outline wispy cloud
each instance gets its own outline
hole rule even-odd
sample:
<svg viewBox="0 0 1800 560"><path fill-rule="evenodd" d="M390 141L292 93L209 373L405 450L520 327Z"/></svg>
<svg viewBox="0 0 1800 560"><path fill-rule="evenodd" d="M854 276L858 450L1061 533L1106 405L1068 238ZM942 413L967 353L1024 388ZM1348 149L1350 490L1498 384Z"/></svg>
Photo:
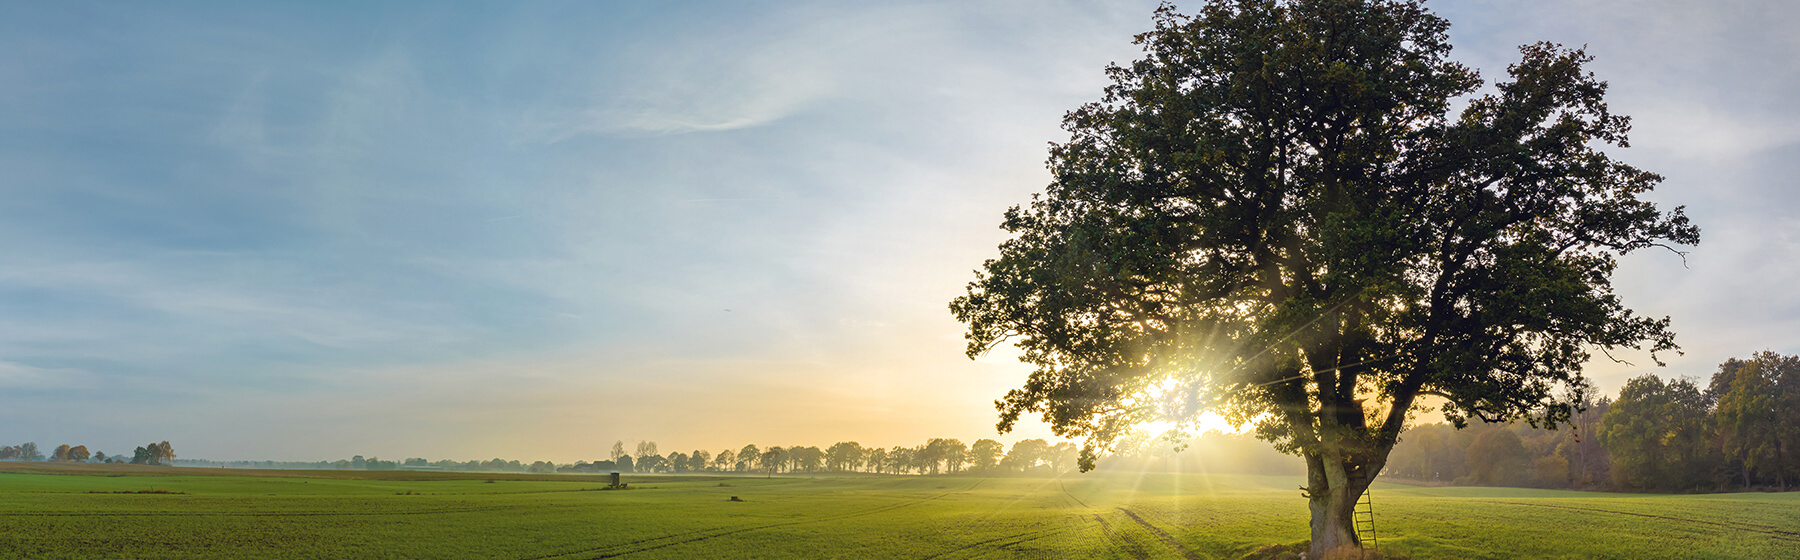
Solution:
<svg viewBox="0 0 1800 560"><path fill-rule="evenodd" d="M398 13L336 5L236 6L174 16L120 11L96 17L47 3L0 22L0 47L34 54L0 62L0 158L10 195L0 200L0 385L56 392L100 411L86 433L102 434L123 419L205 456L313 458L347 454L524 455L541 448L570 461L617 438L652 437L677 447L858 438L867 443L990 433L992 399L1023 380L1023 367L1004 353L970 362L945 306L1000 240L999 213L1045 185L1044 142L1059 140L1062 113L1099 95L1104 64L1137 56L1129 36L1146 28L1155 3L999 2L886 5L780 3L446 5ZM1693 364L1769 346L1780 351L1800 311L1784 286L1800 279L1791 215L1795 110L1792 8L1760 3L1447 3L1461 57L1495 75L1527 40L1589 43L1619 111L1636 117L1635 147L1621 156L1670 178L1657 197L1688 206L1709 235L1686 270L1666 256L1627 259L1619 283L1627 303L1652 316L1674 315ZM0 422L21 431L77 430L32 412L52 405L0 390ZM150 414L143 393L192 405L186 417Z"/></svg>
<svg viewBox="0 0 1800 560"><path fill-rule="evenodd" d="M14 362L0 361L0 389L79 389L93 387L95 382L94 376L86 371L70 368L45 368L31 366Z"/></svg>

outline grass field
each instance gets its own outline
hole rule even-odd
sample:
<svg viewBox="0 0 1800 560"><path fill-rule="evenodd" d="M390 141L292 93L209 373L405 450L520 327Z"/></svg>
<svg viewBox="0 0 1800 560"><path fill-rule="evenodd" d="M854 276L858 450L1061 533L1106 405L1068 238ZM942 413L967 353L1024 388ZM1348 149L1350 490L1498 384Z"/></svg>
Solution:
<svg viewBox="0 0 1800 560"><path fill-rule="evenodd" d="M325 471L268 471L119 467L51 470L14 463L0 468L0 558L482 558L546 560L605 558L1237 558L1262 545L1304 541L1307 518L1298 478L1221 475L1070 475L1057 479L878 476L757 478L626 476L634 490L603 490L603 476ZM1800 558L1800 494L1630 495L1496 488L1423 488L1378 483L1374 497L1381 548L1416 558Z"/></svg>

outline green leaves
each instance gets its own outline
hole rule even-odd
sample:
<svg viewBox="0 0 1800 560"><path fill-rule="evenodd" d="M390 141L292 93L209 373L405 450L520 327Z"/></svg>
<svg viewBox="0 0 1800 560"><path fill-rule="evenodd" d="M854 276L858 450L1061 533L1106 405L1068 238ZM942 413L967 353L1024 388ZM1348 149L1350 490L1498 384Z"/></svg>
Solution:
<svg viewBox="0 0 1800 560"><path fill-rule="evenodd" d="M1544 43L1524 47L1507 80L1451 118L1451 100L1476 93L1481 82L1473 71L1448 59L1447 24L1415 2L1331 0L1218 1L1191 17L1159 8L1153 30L1137 37L1145 58L1107 70L1113 81L1101 98L1066 115L1069 140L1051 148L1052 183L1028 205L1008 210L1002 226L1013 235L950 308L966 325L971 357L1010 340L1037 369L1024 385L997 402L1003 431L1025 413L1039 413L1058 433L1101 446L1136 422L1189 419L1206 409L1258 424L1258 433L1289 452L1347 458L1377 469L1422 394L1442 396L1448 415L1563 422L1571 409L1554 396L1586 385L1579 371L1591 348L1674 349L1667 321L1637 317L1613 295L1609 280L1617 255L1642 248L1695 243L1699 233L1677 209L1666 213L1637 198L1661 178L1611 159L1597 146L1625 144L1630 120L1607 112L1604 84L1583 70L1587 54Z"/></svg>

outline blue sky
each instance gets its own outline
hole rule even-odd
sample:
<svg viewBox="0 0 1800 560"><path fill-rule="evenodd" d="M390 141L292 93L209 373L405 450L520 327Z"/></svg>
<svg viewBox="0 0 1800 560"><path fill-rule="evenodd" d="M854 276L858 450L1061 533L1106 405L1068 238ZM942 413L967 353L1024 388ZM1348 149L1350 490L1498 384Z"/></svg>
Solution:
<svg viewBox="0 0 1800 560"><path fill-rule="evenodd" d="M1104 64L1134 57L1130 36L1147 28L1153 3L593 3L175 5L12 3L1 7L0 143L0 440L82 444L112 453L167 438L184 458L325 459L359 455L572 460L600 457L613 440L656 439L665 450L859 441L884 447L936 437L993 437L991 403L1027 371L1004 354L972 362L961 355L960 327L944 308L1000 240L999 213L1043 187L1046 142L1060 140L1060 114L1098 96ZM1431 2L1453 24L1454 57L1498 77L1520 44L1543 39L1588 46L1617 111L1635 117L1634 147L1617 156L1669 177L1654 199L1687 206L1705 233L1687 260L1648 252L1628 258L1615 279L1628 304L1648 315L1672 315L1686 352L1656 374L1705 376L1721 360L1761 350L1800 352L1795 172L1800 160L1798 9L1784 2ZM1592 374L1608 392L1649 367L1641 355L1631 365L1596 364ZM1003 439L1047 435L1035 424Z"/></svg>

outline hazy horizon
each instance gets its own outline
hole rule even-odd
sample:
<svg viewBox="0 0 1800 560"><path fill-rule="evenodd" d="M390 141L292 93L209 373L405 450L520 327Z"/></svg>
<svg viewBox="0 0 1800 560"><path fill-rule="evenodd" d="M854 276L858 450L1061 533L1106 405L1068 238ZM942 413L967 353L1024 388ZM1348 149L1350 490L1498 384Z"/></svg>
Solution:
<svg viewBox="0 0 1800 560"><path fill-rule="evenodd" d="M18 55L0 63L0 145L8 196L0 199L0 424L0 438L123 453L151 441L170 440L180 458L311 461L361 456L572 461L604 457L614 441L656 440L664 452L857 441L867 446L917 445L928 438L1015 440L1051 436L1035 419L1001 437L992 404L1030 371L1005 348L973 362L963 356L962 326L945 309L1002 239L1001 213L1046 185L1046 142L1062 142L1061 114L1099 97L1106 63L1131 61L1156 3L928 3L901 5L795 2L771 4L226 5L40 4L14 6L0 25L0 44ZM1657 369L1645 353L1598 356L1588 373L1607 395L1635 375L1707 377L1721 361L1763 350L1800 354L1800 188L1800 110L1789 97L1800 88L1800 5L1778 2L1581 1L1562 2L1437 1L1426 4L1452 23L1453 58L1497 78L1526 42L1585 44L1615 112L1633 117L1632 146L1614 157L1667 178L1650 198L1666 208L1685 204L1703 239L1685 258L1653 248L1625 257L1613 280L1626 305L1649 317L1671 316L1684 352Z"/></svg>

